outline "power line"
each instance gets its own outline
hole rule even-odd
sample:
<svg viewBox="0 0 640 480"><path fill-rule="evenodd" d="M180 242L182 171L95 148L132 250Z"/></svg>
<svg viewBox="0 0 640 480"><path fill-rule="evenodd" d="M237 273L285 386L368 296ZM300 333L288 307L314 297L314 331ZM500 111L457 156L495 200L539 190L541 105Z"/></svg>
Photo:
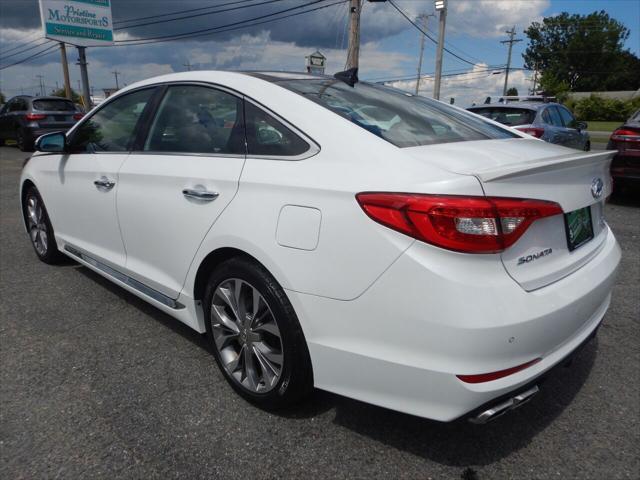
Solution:
<svg viewBox="0 0 640 480"><path fill-rule="evenodd" d="M117 27L112 30L116 31L126 29L130 29L145 26L187 19L205 16L213 14L227 12L242 9L269 4L282 1L284 0L267 0L255 4L238 6L230 8L194 14L173 18L153 21L125 26ZM244 2L231 2L231 4L236 3L245 3ZM211 6L206 8L212 8Z"/></svg>
<svg viewBox="0 0 640 480"><path fill-rule="evenodd" d="M21 64L34 59L39 58L48 54L54 49L58 48L58 44L53 44L55 45L51 45L43 50L23 59L8 65L0 67L0 70L3 70L13 66Z"/></svg>
<svg viewBox="0 0 640 480"><path fill-rule="evenodd" d="M435 44L437 44L437 42L429 33L424 30L418 25L395 4L392 0L387 1L408 21L417 29L421 32L430 40ZM445 51L456 58L470 65L475 65L477 62L472 62L463 58L445 47L444 50Z"/></svg>
<svg viewBox="0 0 640 480"><path fill-rule="evenodd" d="M115 21L113 22L114 26L122 23L126 23L135 21L144 20L169 16L198 11L206 10L212 8L218 8L230 5L255 1L256 0L237 0L235 1L217 5L177 11L169 13L153 15L144 17L139 17L122 20Z"/></svg>
<svg viewBox="0 0 640 480"><path fill-rule="evenodd" d="M309 13L343 3L347 0L341 0L325 5L287 15L277 18L270 18L269 20L257 21L259 20L295 10L326 1L327 0L316 0L305 4L289 8L269 14L212 28L187 32L181 34L142 38L123 41L117 41L115 46L142 45L152 43L160 43L187 38L191 38L227 32L280 20L303 14ZM250 22L255 22L248 25L242 25Z"/></svg>
<svg viewBox="0 0 640 480"><path fill-rule="evenodd" d="M0 56L4 55L7 53L33 43L43 38L44 37L39 37L31 40L25 43L22 43L18 45L8 49L3 52L0 52ZM32 34L25 38L30 38L34 36L34 34ZM36 32L35 35L40 35L40 32ZM23 40L20 40L20 42L24 42L24 38Z"/></svg>
<svg viewBox="0 0 640 480"><path fill-rule="evenodd" d="M52 41L47 39L43 42L33 46L25 49L0 58L0 60L5 60L12 57L23 53L28 51L33 50L33 49L51 42Z"/></svg>

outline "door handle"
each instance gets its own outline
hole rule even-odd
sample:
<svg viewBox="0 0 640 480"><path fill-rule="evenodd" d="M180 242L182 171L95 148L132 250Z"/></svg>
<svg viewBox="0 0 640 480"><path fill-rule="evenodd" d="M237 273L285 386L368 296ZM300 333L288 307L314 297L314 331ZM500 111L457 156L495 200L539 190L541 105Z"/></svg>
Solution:
<svg viewBox="0 0 640 480"><path fill-rule="evenodd" d="M187 198L195 199L208 202L215 200L220 194L216 192L211 192L206 190L188 189L183 189L182 191L183 195Z"/></svg>
<svg viewBox="0 0 640 480"><path fill-rule="evenodd" d="M93 182L95 186L99 189L103 189L108 190L112 189L115 185L115 182L111 181L105 176L101 176L98 180L96 180Z"/></svg>

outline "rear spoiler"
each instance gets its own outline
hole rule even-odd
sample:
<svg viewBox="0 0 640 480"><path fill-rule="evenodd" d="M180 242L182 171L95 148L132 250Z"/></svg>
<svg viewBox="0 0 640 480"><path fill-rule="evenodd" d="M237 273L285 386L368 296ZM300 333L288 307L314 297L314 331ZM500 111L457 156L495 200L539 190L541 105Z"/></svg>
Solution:
<svg viewBox="0 0 640 480"><path fill-rule="evenodd" d="M583 165L590 164L595 164L611 160L617 151L613 150L609 151L578 153L572 153L543 159L539 161L535 161L482 170L473 173L473 175L479 178L483 182L488 182L506 179L526 175L530 175L545 171L545 172L573 167L578 162Z"/></svg>

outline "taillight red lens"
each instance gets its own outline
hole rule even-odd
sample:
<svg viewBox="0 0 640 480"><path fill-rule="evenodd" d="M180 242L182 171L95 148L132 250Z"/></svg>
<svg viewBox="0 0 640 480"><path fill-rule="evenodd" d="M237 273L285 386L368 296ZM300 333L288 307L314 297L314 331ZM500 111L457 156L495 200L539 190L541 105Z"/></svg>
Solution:
<svg viewBox="0 0 640 480"><path fill-rule="evenodd" d="M466 383L482 383L492 381L511 375L527 368L541 361L541 357L520 365L507 369L484 374L466 375L457 375L457 378Z"/></svg>
<svg viewBox="0 0 640 480"><path fill-rule="evenodd" d="M26 117L27 120L32 121L41 120L46 118L46 115L44 114L39 114L27 113L25 117Z"/></svg>
<svg viewBox="0 0 640 480"><path fill-rule="evenodd" d="M84 114L85 113L78 112L73 115L73 119L75 120L79 120L83 118Z"/></svg>
<svg viewBox="0 0 640 480"><path fill-rule="evenodd" d="M356 195L357 201L370 218L381 224L417 239L446 249L468 253L499 253L515 243L535 220L562 213L562 209L557 203L540 200L494 197L365 192Z"/></svg>
<svg viewBox="0 0 640 480"><path fill-rule="evenodd" d="M640 133L633 130L621 128L614 131L611 136L611 140L617 141L640 142Z"/></svg>
<svg viewBox="0 0 640 480"><path fill-rule="evenodd" d="M544 133L544 129L543 128L531 127L514 127L518 130L524 133L526 133L533 136L537 138L541 138L542 137Z"/></svg>

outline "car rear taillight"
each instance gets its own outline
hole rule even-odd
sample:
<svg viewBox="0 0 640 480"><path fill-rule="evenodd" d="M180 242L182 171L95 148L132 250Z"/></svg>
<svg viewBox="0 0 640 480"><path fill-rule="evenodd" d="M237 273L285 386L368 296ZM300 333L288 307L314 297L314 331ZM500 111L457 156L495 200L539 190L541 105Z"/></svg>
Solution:
<svg viewBox="0 0 640 480"><path fill-rule="evenodd" d="M540 200L496 197L365 192L356 195L357 201L368 216L378 223L422 241L450 250L468 253L499 253L515 243L535 220L563 213L558 203Z"/></svg>
<svg viewBox="0 0 640 480"><path fill-rule="evenodd" d="M85 113L78 112L73 115L73 119L75 120L79 120L83 118L84 114Z"/></svg>
<svg viewBox="0 0 640 480"><path fill-rule="evenodd" d="M31 121L42 120L46 118L46 116L45 114L41 114L27 113L25 116L25 118L29 121Z"/></svg>
<svg viewBox="0 0 640 480"><path fill-rule="evenodd" d="M636 142L640 142L640 133L633 130L623 128L619 128L613 132L611 136L611 140L617 141Z"/></svg>
<svg viewBox="0 0 640 480"><path fill-rule="evenodd" d="M518 130L522 132L533 136L537 138L541 138L542 137L544 133L544 129L543 128L531 127L514 127Z"/></svg>
<svg viewBox="0 0 640 480"><path fill-rule="evenodd" d="M464 375L456 375L458 379L466 383L482 383L492 381L514 374L527 368L541 361L541 358L537 358L533 360L523 364L507 369L484 374Z"/></svg>

